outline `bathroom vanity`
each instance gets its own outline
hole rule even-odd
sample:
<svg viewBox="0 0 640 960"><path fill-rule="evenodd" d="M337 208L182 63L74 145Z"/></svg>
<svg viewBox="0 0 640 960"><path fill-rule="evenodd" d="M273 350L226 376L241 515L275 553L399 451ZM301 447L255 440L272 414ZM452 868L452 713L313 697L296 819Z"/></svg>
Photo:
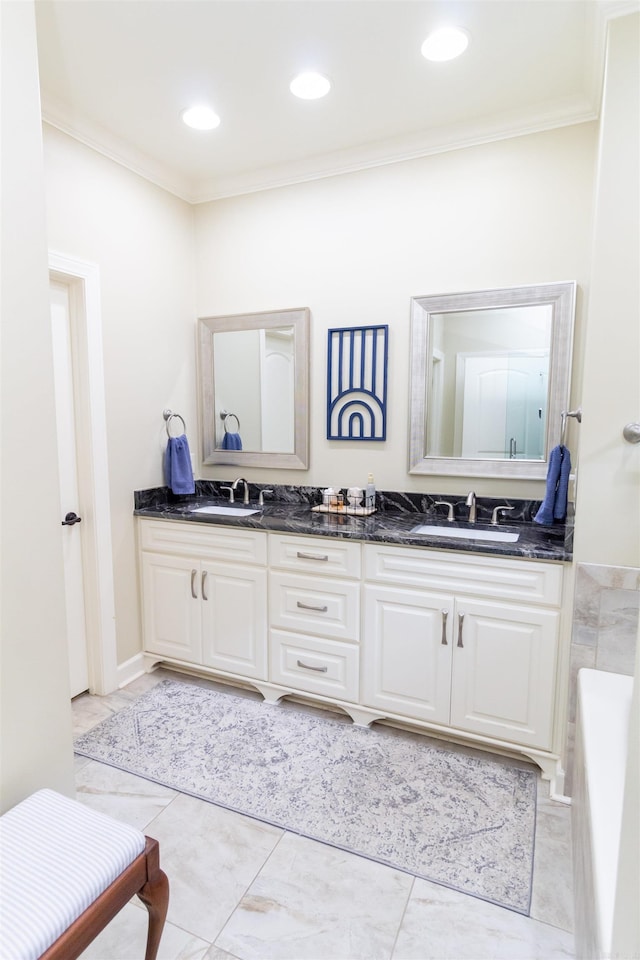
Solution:
<svg viewBox="0 0 640 960"><path fill-rule="evenodd" d="M518 542L426 538L415 533L418 514L392 510L361 519L312 514L309 504L273 503L254 513L236 516L195 513L196 503L141 503L136 507L143 602L144 659L148 670L160 661L230 682L252 685L270 702L292 694L341 709L362 725L382 719L443 737L527 756L538 763L546 777L552 780L559 759L552 746L560 653L563 565L570 557L564 532L554 531L555 539L535 524L520 524Z"/></svg>

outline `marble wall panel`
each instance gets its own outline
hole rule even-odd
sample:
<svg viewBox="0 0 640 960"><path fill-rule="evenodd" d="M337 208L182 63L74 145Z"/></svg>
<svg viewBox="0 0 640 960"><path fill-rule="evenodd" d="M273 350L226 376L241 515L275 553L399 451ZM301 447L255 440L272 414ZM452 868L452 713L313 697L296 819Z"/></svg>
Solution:
<svg viewBox="0 0 640 960"><path fill-rule="evenodd" d="M578 670L584 667L633 676L637 648L640 602L640 569L634 568L582 563L577 565L572 628L569 683L568 723L565 757L565 795L572 796L573 766L573 751L575 739L576 704L576 679Z"/></svg>

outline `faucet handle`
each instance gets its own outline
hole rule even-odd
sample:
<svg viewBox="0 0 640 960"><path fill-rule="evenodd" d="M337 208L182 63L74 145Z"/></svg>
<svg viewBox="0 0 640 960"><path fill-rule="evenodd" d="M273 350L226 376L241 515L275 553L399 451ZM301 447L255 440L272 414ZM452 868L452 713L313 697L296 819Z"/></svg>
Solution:
<svg viewBox="0 0 640 960"><path fill-rule="evenodd" d="M513 511L516 508L512 508L504 506L499 506L494 508L492 515L491 523L494 525L497 525L499 521L499 516L500 514Z"/></svg>
<svg viewBox="0 0 640 960"><path fill-rule="evenodd" d="M447 507L447 520L450 522L454 521L454 508L452 503L445 501L437 501L432 505L436 506L439 505L443 505Z"/></svg>
<svg viewBox="0 0 640 960"><path fill-rule="evenodd" d="M219 488L223 491L228 491L230 496L229 502L232 504L234 503L234 490L232 486L222 486Z"/></svg>
<svg viewBox="0 0 640 960"><path fill-rule="evenodd" d="M259 493L259 498L258 502L259 506L264 506L264 494L272 494L274 493L273 489L261 489Z"/></svg>

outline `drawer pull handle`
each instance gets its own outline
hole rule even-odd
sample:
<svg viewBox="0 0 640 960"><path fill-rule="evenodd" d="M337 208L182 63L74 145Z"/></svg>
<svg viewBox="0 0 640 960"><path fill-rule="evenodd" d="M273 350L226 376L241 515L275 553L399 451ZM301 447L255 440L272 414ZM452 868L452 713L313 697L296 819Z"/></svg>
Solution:
<svg viewBox="0 0 640 960"><path fill-rule="evenodd" d="M208 597L205 591L205 587L207 575L208 575L206 570L202 572L201 581L201 593L203 601L208 601Z"/></svg>
<svg viewBox="0 0 640 960"><path fill-rule="evenodd" d="M298 659L297 662L297 666L304 669L311 670L316 672L325 673L329 670L327 666L319 667L306 664Z"/></svg>
<svg viewBox="0 0 640 960"><path fill-rule="evenodd" d="M195 591L195 580L197 573L197 569L192 569L191 574L191 594L193 599L197 599L197 595Z"/></svg>
<svg viewBox="0 0 640 960"><path fill-rule="evenodd" d="M297 601L297 607L301 609L324 613L328 611L328 605L321 606L306 604L300 601Z"/></svg>
<svg viewBox="0 0 640 960"><path fill-rule="evenodd" d="M463 622L465 614L460 612L458 615L458 636L457 647L463 648L463 641L462 636L463 626Z"/></svg>
<svg viewBox="0 0 640 960"><path fill-rule="evenodd" d="M323 555L308 553L297 551L296 558L304 559L322 561L329 561L329 555Z"/></svg>
<svg viewBox="0 0 640 960"><path fill-rule="evenodd" d="M442 634L441 645L447 645L447 626L448 610L442 609Z"/></svg>

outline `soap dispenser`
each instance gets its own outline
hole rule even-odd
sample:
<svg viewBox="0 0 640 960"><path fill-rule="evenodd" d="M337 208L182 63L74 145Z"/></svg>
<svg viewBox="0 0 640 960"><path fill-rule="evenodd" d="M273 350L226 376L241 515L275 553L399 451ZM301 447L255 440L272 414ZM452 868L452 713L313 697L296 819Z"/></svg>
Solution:
<svg viewBox="0 0 640 960"><path fill-rule="evenodd" d="M372 473L369 473L365 493L365 506L368 508L375 509L375 497L376 493L374 479Z"/></svg>

